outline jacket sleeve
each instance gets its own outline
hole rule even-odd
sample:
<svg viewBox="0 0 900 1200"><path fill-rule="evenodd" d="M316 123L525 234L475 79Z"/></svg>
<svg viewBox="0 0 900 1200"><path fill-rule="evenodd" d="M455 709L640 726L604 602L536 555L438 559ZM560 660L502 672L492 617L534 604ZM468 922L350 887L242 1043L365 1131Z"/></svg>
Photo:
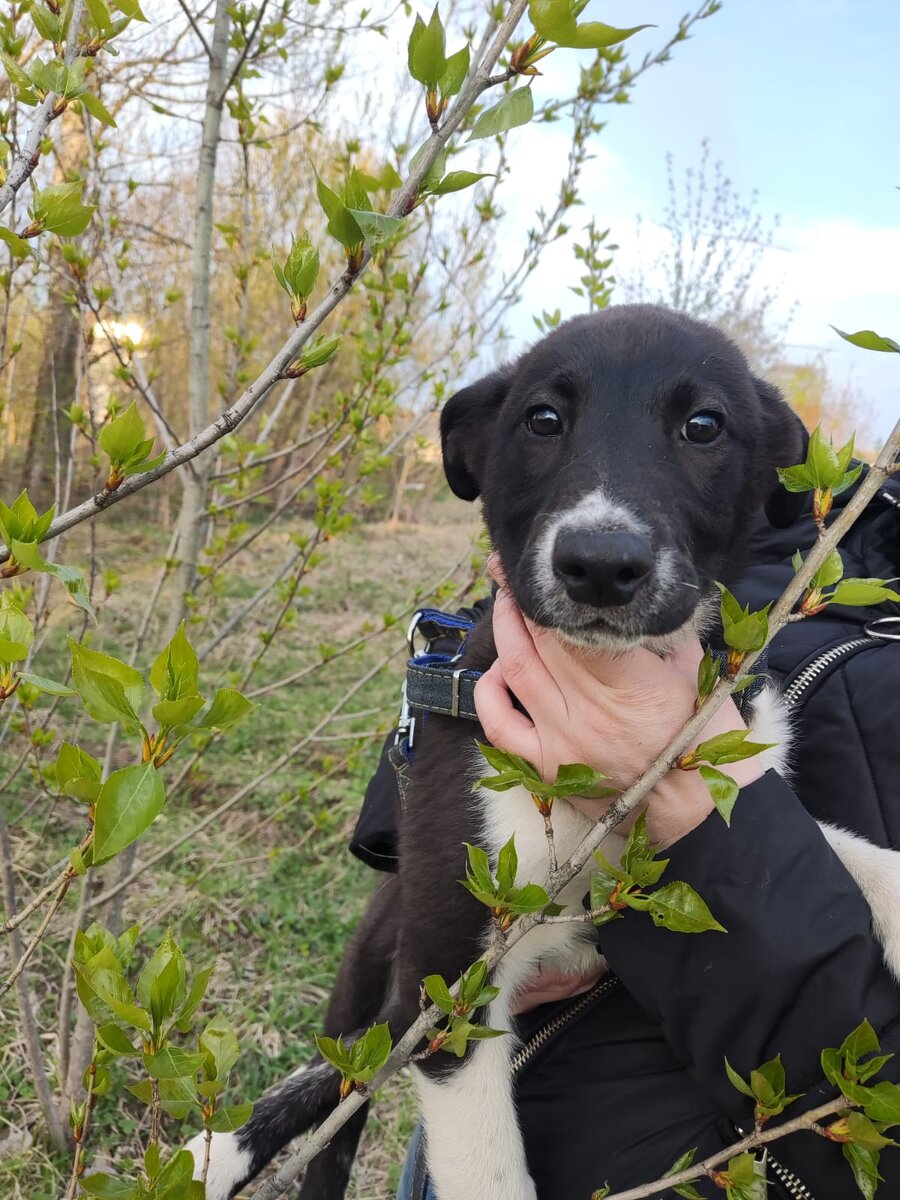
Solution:
<svg viewBox="0 0 900 1200"><path fill-rule="evenodd" d="M729 830L717 813L669 849L665 880L683 879L697 890L728 933L679 934L655 927L643 913L630 912L600 930L601 948L611 967L638 1002L661 1022L667 1039L679 1059L737 1125L752 1129L752 1106L726 1079L724 1056L743 1076L780 1052L790 1092L806 1093L789 1111L795 1115L830 1098L835 1092L822 1078L819 1055L824 1047L837 1046L865 1017L874 1025L886 1054L900 1050L900 989L882 964L880 948L871 931L869 911L857 887L787 783L772 771L741 792ZM838 1146L804 1133L777 1143L776 1156L795 1166L815 1196L837 1196L834 1172L846 1173ZM882 1156L882 1174L900 1186L900 1150L887 1149ZM900 1068L895 1058L883 1075L900 1082Z"/></svg>

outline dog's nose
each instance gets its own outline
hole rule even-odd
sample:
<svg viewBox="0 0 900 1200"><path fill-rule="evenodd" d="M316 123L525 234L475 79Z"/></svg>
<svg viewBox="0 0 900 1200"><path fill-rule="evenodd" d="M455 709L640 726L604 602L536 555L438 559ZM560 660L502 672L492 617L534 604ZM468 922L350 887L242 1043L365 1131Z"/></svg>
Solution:
<svg viewBox="0 0 900 1200"><path fill-rule="evenodd" d="M553 569L572 600L596 607L620 606L629 602L643 581L653 569L654 561L651 547L641 535L625 531L607 532L574 529L560 531L556 538L552 558Z"/></svg>

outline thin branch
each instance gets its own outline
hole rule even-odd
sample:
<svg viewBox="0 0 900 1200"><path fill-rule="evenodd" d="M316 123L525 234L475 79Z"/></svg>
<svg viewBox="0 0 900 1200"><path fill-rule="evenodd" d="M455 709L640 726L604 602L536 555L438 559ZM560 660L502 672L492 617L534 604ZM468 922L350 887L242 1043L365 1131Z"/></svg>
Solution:
<svg viewBox="0 0 900 1200"><path fill-rule="evenodd" d="M184 0L178 0L178 4L182 10L195 34L200 42L204 51L208 58L212 59L212 51L207 41Z"/></svg>

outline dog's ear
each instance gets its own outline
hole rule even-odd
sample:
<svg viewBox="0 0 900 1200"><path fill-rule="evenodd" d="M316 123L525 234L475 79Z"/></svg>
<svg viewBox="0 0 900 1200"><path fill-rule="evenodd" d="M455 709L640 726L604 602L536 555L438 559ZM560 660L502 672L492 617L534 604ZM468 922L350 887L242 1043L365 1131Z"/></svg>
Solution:
<svg viewBox="0 0 900 1200"><path fill-rule="evenodd" d="M799 417L787 403L778 389L762 379L754 377L754 386L762 405L764 435L767 452L766 458L771 468L792 466L805 461L809 439L807 431ZM765 513L770 523L777 528L786 528L801 516L808 503L808 493L789 493L775 478L774 485L765 502Z"/></svg>
<svg viewBox="0 0 900 1200"><path fill-rule="evenodd" d="M481 493L481 482L489 441L489 430L507 394L515 369L510 363L453 395L441 410L440 425L444 471L451 489L461 499L474 501Z"/></svg>

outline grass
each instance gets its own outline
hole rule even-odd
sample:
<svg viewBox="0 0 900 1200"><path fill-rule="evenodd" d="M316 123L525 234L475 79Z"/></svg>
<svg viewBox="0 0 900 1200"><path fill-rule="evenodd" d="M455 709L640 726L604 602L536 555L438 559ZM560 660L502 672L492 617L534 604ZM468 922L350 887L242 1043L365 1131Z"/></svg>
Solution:
<svg viewBox="0 0 900 1200"><path fill-rule="evenodd" d="M168 925L195 968L216 963L205 1010L226 1014L238 1032L243 1053L231 1076L230 1102L251 1098L310 1058L342 949L377 876L350 856L346 847L383 734L395 718L403 653L359 692L323 735L238 804L133 884L124 903L123 921L143 925L142 952L150 951ZM249 686L261 687L321 658L321 646L339 646L411 603L414 591L464 560L478 527L458 504L432 502L422 523L399 526L362 524L327 548L287 626L272 644ZM363 673L404 642L405 619L353 653L333 661L298 684L272 692L231 735L214 744L139 845L138 863L169 844L303 737ZM0 1197L58 1198L71 1164L48 1151L11 994L0 1012ZM98 566L117 568L123 584L104 604L93 645L126 656L166 545L160 530L119 520L102 525ZM53 802L29 765L3 795L16 846L18 884L25 894L79 837L85 815L73 801ZM394 1193L415 1114L409 1079L394 1080L375 1105L350 1193L357 1200L388 1200ZM294 527L278 526L234 563L214 604L199 593L198 624L188 631L199 645L232 606L267 578L289 549ZM29 972L49 1069L55 1070L58 996L77 890L75 886ZM101 1167L141 1156L148 1126L146 1110L124 1092L97 1104L88 1160ZM51 762L60 737L74 737L94 754L102 754L106 730L83 720L76 703L60 703L48 725L54 743L40 752ZM252 621L201 669L211 688L230 679L260 640ZM66 670L64 633L79 626L62 604L34 670L60 679ZM8 738L0 764L4 777L27 745L21 730ZM153 629L137 666L146 670L162 645L159 628ZM139 748L125 738L116 749L117 766L134 761ZM196 1130L169 1122L166 1135L174 1145ZM115 878L115 863L102 870L104 886ZM183 750L166 770L171 785ZM68 562L85 548L72 540ZM271 615L277 601L260 610ZM45 700L35 718L49 711Z"/></svg>

